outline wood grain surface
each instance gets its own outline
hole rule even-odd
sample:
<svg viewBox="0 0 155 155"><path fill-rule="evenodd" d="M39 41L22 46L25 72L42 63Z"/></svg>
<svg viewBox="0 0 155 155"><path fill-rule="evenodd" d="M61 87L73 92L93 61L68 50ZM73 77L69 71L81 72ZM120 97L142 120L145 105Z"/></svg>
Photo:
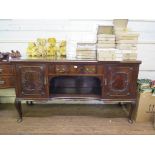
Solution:
<svg viewBox="0 0 155 155"><path fill-rule="evenodd" d="M114 135L123 134L132 135L149 134L154 135L155 131L153 128L153 122L139 123L129 124L127 120L128 113L119 105L60 105L62 104L56 105L35 105L31 106L23 105L24 113L24 121L21 123L17 123L16 120L17 112L12 104L0 104L0 134L13 135L27 135L31 134L40 135L44 134L61 135L102 135Z"/></svg>

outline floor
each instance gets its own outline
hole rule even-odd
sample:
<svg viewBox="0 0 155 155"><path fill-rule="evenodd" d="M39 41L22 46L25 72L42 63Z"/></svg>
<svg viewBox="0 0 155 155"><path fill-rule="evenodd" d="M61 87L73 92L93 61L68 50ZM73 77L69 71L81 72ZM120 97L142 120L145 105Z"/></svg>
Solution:
<svg viewBox="0 0 155 155"><path fill-rule="evenodd" d="M86 105L88 104L82 105L70 105L54 104L50 105L50 104L46 105L40 104L29 106L24 104L23 107L24 117L22 123L17 123L16 120L17 113L15 109L13 104L0 104L0 134L11 135L15 135L19 134L23 135L34 134L45 134L64 135L68 134L79 135L90 135L94 134L96 135L103 134L101 135L110 134L114 135L117 134L127 134L131 135L132 134L136 135L143 134L155 134L155 130L151 122L143 123L137 123L129 124L127 118L128 114L126 110L123 106L117 105Z"/></svg>

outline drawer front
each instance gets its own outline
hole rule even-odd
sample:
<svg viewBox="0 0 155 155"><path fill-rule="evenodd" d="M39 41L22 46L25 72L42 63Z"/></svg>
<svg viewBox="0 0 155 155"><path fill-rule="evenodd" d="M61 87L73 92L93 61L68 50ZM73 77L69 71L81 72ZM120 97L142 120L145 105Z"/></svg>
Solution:
<svg viewBox="0 0 155 155"><path fill-rule="evenodd" d="M13 66L11 65L0 65L0 75L13 75L14 73Z"/></svg>
<svg viewBox="0 0 155 155"><path fill-rule="evenodd" d="M97 70L96 65L56 65L55 68L55 72L58 74L96 74L97 72ZM51 68L50 70L52 70ZM50 72L51 74L51 71Z"/></svg>
<svg viewBox="0 0 155 155"><path fill-rule="evenodd" d="M11 88L15 87L15 77L13 76L0 76L0 88Z"/></svg>
<svg viewBox="0 0 155 155"><path fill-rule="evenodd" d="M55 65L50 65L49 64L48 69L49 74L54 74L55 72Z"/></svg>
<svg viewBox="0 0 155 155"><path fill-rule="evenodd" d="M97 73L97 69L96 65L71 65L70 68L70 73L74 73L77 74L75 73L80 74L96 74Z"/></svg>
<svg viewBox="0 0 155 155"><path fill-rule="evenodd" d="M70 72L70 66L68 65L55 65L55 72L58 74L65 74Z"/></svg>

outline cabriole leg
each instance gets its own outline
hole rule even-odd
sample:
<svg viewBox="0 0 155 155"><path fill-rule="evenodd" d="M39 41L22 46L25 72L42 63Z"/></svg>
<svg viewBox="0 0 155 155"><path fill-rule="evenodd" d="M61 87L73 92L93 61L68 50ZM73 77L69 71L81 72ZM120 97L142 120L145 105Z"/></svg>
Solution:
<svg viewBox="0 0 155 155"><path fill-rule="evenodd" d="M136 104L135 100L134 102L131 102L131 108L130 109L128 122L132 124L133 122L132 115Z"/></svg>
<svg viewBox="0 0 155 155"><path fill-rule="evenodd" d="M18 121L18 123L22 122L22 110L21 101L16 99L15 102L15 106L18 113L17 123Z"/></svg>

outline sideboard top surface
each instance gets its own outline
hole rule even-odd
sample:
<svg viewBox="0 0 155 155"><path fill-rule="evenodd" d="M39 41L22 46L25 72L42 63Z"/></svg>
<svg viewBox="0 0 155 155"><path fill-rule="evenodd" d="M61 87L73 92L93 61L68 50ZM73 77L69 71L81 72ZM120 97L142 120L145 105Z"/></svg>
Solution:
<svg viewBox="0 0 155 155"><path fill-rule="evenodd" d="M41 58L25 57L21 57L23 58L18 58L10 59L10 62L55 62L55 63L59 62L62 63L60 62L64 63L62 62L71 63L77 62L82 63L86 63L84 62L89 63L112 63L116 64L125 63L130 63L141 64L141 61L137 60L131 60L115 61L116 60L108 61L102 61L85 59L86 60L77 59L71 58L73 59L61 58L57 58L47 57Z"/></svg>

